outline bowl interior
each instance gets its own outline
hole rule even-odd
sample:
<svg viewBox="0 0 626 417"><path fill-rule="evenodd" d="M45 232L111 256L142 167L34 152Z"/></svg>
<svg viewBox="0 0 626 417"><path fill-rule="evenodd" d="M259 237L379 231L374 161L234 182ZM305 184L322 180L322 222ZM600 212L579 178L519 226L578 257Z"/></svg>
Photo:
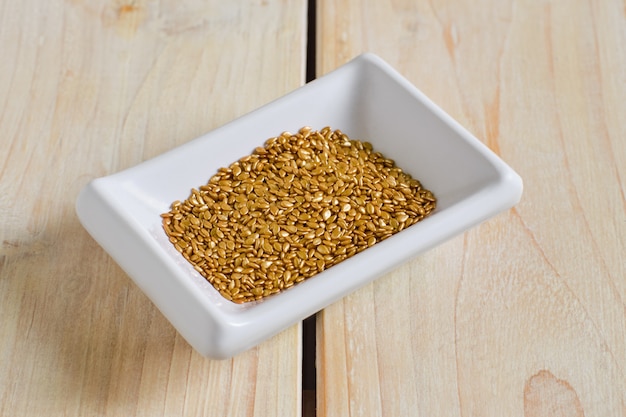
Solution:
<svg viewBox="0 0 626 417"><path fill-rule="evenodd" d="M367 141L434 192L438 200L438 208L430 217L438 215L489 184L498 174L496 169L467 139L462 129L402 78L366 60L361 60L347 65L323 78L317 80L279 100L184 145L138 166L115 175L118 198L123 199L125 212L152 240L159 256L167 256L176 266L180 280L191 280L212 305L231 313L248 310L265 303L249 303L237 305L227 301L175 251L162 230L159 215L168 210L172 201L187 199L190 190L206 183L219 167L226 166L263 144L265 140L284 131L296 131L304 125L319 129L326 126L342 130L352 138ZM290 293L291 289L268 299L278 299ZM420 229L419 223L411 229Z"/></svg>

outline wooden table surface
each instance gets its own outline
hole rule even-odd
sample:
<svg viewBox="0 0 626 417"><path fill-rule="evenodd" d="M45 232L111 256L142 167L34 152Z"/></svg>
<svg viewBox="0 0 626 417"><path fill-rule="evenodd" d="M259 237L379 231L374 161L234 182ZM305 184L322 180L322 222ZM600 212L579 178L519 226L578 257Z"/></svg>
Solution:
<svg viewBox="0 0 626 417"><path fill-rule="evenodd" d="M455 238L318 313L316 321L317 416L626 416L626 5L623 0L389 0L316 0L310 17L306 0L221 1L217 0L0 0L0 416L293 416L301 414L303 341L301 323L229 361L212 361L195 353L143 294L81 227L74 213L75 196L89 180L135 165L223 124L305 83L308 22L315 21L315 52L308 57L320 76L367 50L381 56L512 166L524 178L525 192L518 206Z"/></svg>

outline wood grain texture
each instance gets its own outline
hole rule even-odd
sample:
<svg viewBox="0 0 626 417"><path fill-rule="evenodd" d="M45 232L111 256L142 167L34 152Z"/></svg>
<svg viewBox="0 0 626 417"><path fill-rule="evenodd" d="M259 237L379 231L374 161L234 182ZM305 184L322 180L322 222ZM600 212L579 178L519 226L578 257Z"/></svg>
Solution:
<svg viewBox="0 0 626 417"><path fill-rule="evenodd" d="M626 416L626 105L626 10L623 1L532 1L460 0L432 1L318 0L318 74L327 72L363 51L378 53L517 170L525 181L525 192L520 205L407 264L387 276L324 310L318 318L318 415L384 416Z"/></svg>
<svg viewBox="0 0 626 417"><path fill-rule="evenodd" d="M198 356L129 279L83 230L74 213L74 202L80 189L91 179L121 170L183 143L303 84L307 2L271 0L223 2L219 1L25 0L20 2L0 0L0 278L0 416L201 416L300 415L301 329L299 324L230 361L212 361Z"/></svg>

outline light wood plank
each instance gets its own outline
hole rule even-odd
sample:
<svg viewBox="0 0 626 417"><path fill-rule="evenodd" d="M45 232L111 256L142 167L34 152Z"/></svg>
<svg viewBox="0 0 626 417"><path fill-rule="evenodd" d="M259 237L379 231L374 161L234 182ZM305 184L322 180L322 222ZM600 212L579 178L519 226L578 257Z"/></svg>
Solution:
<svg viewBox="0 0 626 417"><path fill-rule="evenodd" d="M362 52L371 51L383 57L514 167L525 180L525 193L519 206L454 239L321 312L318 317L318 415L509 416L623 416L626 409L626 189L626 105L626 10L622 1L537 1L456 0L436 1L318 0L318 74L327 72Z"/></svg>
<svg viewBox="0 0 626 417"><path fill-rule="evenodd" d="M0 308L0 415L7 416L201 416L300 415L301 325L296 325L263 344L229 361L211 361L196 354L118 267L82 229L74 213L74 199L88 180L126 168L185 142L295 88L304 83L306 1L277 0L244 1L50 0L1 1L0 8Z"/></svg>

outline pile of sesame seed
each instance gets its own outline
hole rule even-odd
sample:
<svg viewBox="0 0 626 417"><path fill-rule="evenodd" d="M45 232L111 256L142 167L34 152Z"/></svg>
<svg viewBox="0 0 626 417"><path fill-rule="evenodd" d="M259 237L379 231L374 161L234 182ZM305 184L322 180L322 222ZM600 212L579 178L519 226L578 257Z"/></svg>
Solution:
<svg viewBox="0 0 626 417"><path fill-rule="evenodd" d="M436 200L432 193L366 142L352 140L340 131L326 127L317 132L306 126L295 134L286 132L269 140L251 154L218 171L207 183L192 191L188 199L172 203L170 212L162 214L163 227L174 247L227 299L237 303L258 300L286 289L336 264L418 222L435 209Z"/></svg>

